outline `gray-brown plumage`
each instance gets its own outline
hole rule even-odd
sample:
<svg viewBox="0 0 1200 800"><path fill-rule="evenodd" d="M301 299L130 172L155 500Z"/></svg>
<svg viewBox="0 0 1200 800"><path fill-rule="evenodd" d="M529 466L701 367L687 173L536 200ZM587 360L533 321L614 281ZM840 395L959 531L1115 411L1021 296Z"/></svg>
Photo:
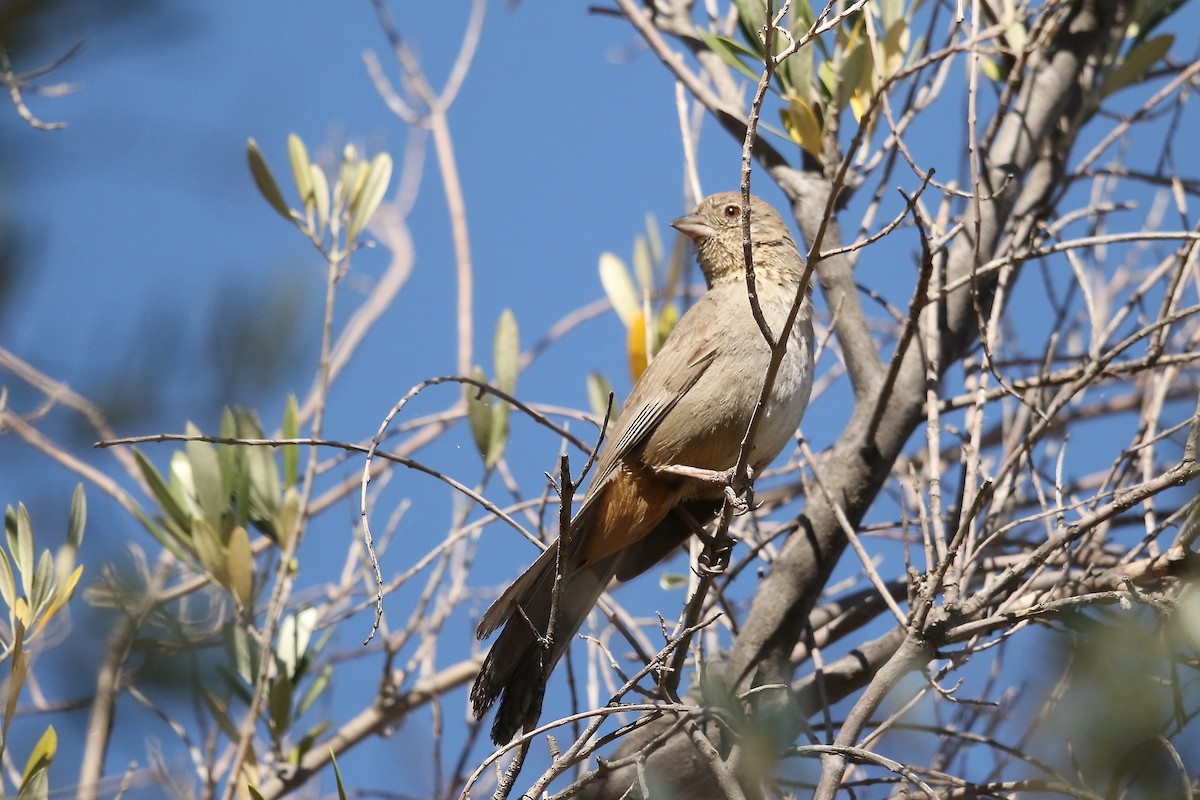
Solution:
<svg viewBox="0 0 1200 800"><path fill-rule="evenodd" d="M546 679L610 581L631 579L659 561L694 533L690 519L707 524L720 508L724 492L719 484L657 471L662 466L687 466L716 471L733 468L769 367L770 350L754 319L747 294L738 193L712 195L671 224L695 242L698 260L709 287L681 319L637 383L612 428L596 464L592 483L571 526L568 551L560 555L557 540L500 596L481 618L476 634L482 639L504 625L470 692L474 714L481 716L500 699L491 737L500 745L539 717ZM797 317L748 461L759 472L786 447L805 410L812 386L813 341L811 300L807 296ZM780 215L760 198L751 198L751 236L759 306L774 336L780 336L803 273L803 261ZM553 642L545 641L556 569L563 572Z"/></svg>

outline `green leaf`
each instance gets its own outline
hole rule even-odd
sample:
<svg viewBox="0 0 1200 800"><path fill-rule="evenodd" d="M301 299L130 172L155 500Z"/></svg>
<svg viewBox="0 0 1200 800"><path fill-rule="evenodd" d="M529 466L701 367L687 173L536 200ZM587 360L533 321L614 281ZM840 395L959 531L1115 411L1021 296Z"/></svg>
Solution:
<svg viewBox="0 0 1200 800"><path fill-rule="evenodd" d="M652 262L649 245L643 236L639 235L634 239L633 258L634 274L636 275L639 287L643 290L652 290L654 285Z"/></svg>
<svg viewBox="0 0 1200 800"><path fill-rule="evenodd" d="M520 355L519 332L517 323L511 310L506 308L501 314L496 327L493 351L493 363L495 374L495 384L498 389L510 395L515 391Z"/></svg>
<svg viewBox="0 0 1200 800"><path fill-rule="evenodd" d="M196 502L203 516L215 527L219 526L223 516L228 509L228 496L222 494L222 482L221 467L215 447L211 443L200 441L187 441L185 447L191 469L191 473ZM185 427L185 433L190 436L199 436L202 432L189 421Z"/></svg>
<svg viewBox="0 0 1200 800"><path fill-rule="evenodd" d="M343 149L342 160L339 166L338 179L335 190L336 194L336 208L339 215L347 209L352 199L359 167L358 155L353 145L347 144Z"/></svg>
<svg viewBox="0 0 1200 800"><path fill-rule="evenodd" d="M392 174L393 164L390 155L386 153L380 153L372 161L361 189L353 199L350 211L350 220L347 233L347 242L354 242L375 214L386 192Z"/></svg>
<svg viewBox="0 0 1200 800"><path fill-rule="evenodd" d="M226 573L229 577L230 591L242 608L248 608L253 600L254 559L251 551L248 533L245 527L238 525L231 530L225 553Z"/></svg>
<svg viewBox="0 0 1200 800"><path fill-rule="evenodd" d="M903 68L908 52L911 36L907 21L903 19L898 19L888 27L882 44L883 55L881 71L885 78L892 76ZM1010 41L1014 41L1021 36L1021 48L1013 47L1019 51L1024 45L1024 28L1018 22L1009 28Z"/></svg>
<svg viewBox="0 0 1200 800"><path fill-rule="evenodd" d="M315 625L319 618L319 613L316 608L310 607L286 617L281 624L276 647L276 657L284 672L293 680L299 677Z"/></svg>
<svg viewBox="0 0 1200 800"><path fill-rule="evenodd" d="M225 444L219 444L216 448L219 469L221 477L221 495L223 503L227 503L229 499L235 497L238 486L237 474L239 470L239 453L237 445ZM231 409L225 406L221 416L218 431L218 437L224 439L237 439L237 429L235 420Z"/></svg>
<svg viewBox="0 0 1200 800"><path fill-rule="evenodd" d="M248 633L242 626L233 625L228 628L229 633L227 644L233 664L241 681L248 685L255 683L255 669L256 665L255 650L253 643Z"/></svg>
<svg viewBox="0 0 1200 800"><path fill-rule="evenodd" d="M612 395L612 387L608 380L600 373L595 372L588 374L587 385L587 391L590 409L598 422L602 421L608 411L609 402ZM620 410L620 406L614 401L614 406L610 415L610 424Z"/></svg>
<svg viewBox="0 0 1200 800"><path fill-rule="evenodd" d="M47 767L42 767L29 776L24 780L17 796L17 800L48 800L49 793L48 782L48 771Z"/></svg>
<svg viewBox="0 0 1200 800"><path fill-rule="evenodd" d="M73 494L68 523L67 539L63 549L68 549L73 556L78 550L81 545L87 516L87 506L86 495L83 484L79 482Z"/></svg>
<svg viewBox="0 0 1200 800"><path fill-rule="evenodd" d="M3 549L0 549L0 595L9 609L13 609L17 597L14 576L9 560Z"/></svg>
<svg viewBox="0 0 1200 800"><path fill-rule="evenodd" d="M493 358L496 387L507 394L512 395L515 391L520 355L519 333L517 323L510 309L505 309L500 316L495 333ZM488 433L488 445L485 464L489 469L496 464L502 455L508 437L510 408L509 403L496 399L491 402L492 418Z"/></svg>
<svg viewBox="0 0 1200 800"><path fill-rule="evenodd" d="M209 522L202 517L198 516L192 519L192 544L197 557L201 564L217 583L224 588L229 589L224 546L217 532Z"/></svg>
<svg viewBox="0 0 1200 800"><path fill-rule="evenodd" d="M485 465L489 470L497 464L502 455L508 438L509 428L510 407L507 402L497 399L491 403L492 420L489 430L489 437L485 461Z"/></svg>
<svg viewBox="0 0 1200 800"><path fill-rule="evenodd" d="M752 47L756 48L761 62L762 46L759 37L761 31L767 22L766 5L765 0L734 0L738 11L738 21L744 35Z"/></svg>
<svg viewBox="0 0 1200 800"><path fill-rule="evenodd" d="M317 739L330 729L333 726L328 722L321 722L314 726L302 736L288 756L288 762L293 765L298 765L307 753L311 750ZM299 718L300 714L298 711L295 718Z"/></svg>
<svg viewBox="0 0 1200 800"><path fill-rule="evenodd" d="M339 800L347 800L347 797L338 765L337 766L336 756L332 748L330 748L330 755L335 777L338 793Z"/></svg>
<svg viewBox="0 0 1200 800"><path fill-rule="evenodd" d="M606 251L599 256L599 272L602 285L606 294L622 323L628 328L634 318L640 311L640 299L624 263L615 254Z"/></svg>
<svg viewBox="0 0 1200 800"><path fill-rule="evenodd" d="M238 728L228 716L228 703L216 695L209 689L205 687L202 690L202 696L211 717L217 724L221 731L232 741L237 741L239 734Z"/></svg>
<svg viewBox="0 0 1200 800"><path fill-rule="evenodd" d="M896 22L904 19L904 0L883 0L881 10L881 19L884 29L890 28Z"/></svg>
<svg viewBox="0 0 1200 800"><path fill-rule="evenodd" d="M303 715L324 692L328 688L333 674L332 665L326 664L310 683L297 708L296 717L298 718Z"/></svg>
<svg viewBox="0 0 1200 800"><path fill-rule="evenodd" d="M174 523L180 531L189 531L191 515L185 511L181 497L171 489L156 468L139 449L134 448L133 453L136 463L143 478L146 482L154 499L168 520Z"/></svg>
<svg viewBox="0 0 1200 800"><path fill-rule="evenodd" d="M297 487L298 479L299 449L297 445L283 445L282 450L283 469L285 486L290 487ZM298 404L295 394L289 394L284 412L282 428L282 434L285 439L299 439Z"/></svg>
<svg viewBox="0 0 1200 800"><path fill-rule="evenodd" d="M275 526L276 540L281 548L287 549L292 546L292 541L298 534L300 528L301 508L300 510L301 498L296 486L289 486L284 492L282 501L275 517L276 521Z"/></svg>
<svg viewBox="0 0 1200 800"><path fill-rule="evenodd" d="M1166 56L1174 41L1174 35L1164 34L1142 42L1131 50L1120 64L1106 77L1101 90L1101 97L1105 98L1126 87L1142 80L1154 65Z"/></svg>
<svg viewBox="0 0 1200 800"><path fill-rule="evenodd" d="M812 7L809 3L796 3L791 6L793 12L792 33L794 39L799 39L808 34L814 25L815 19ZM819 36L813 43L820 42Z"/></svg>
<svg viewBox="0 0 1200 800"><path fill-rule="evenodd" d="M276 738L281 738L290 726L291 716L291 699L293 687L291 681L287 675L280 673L270 684L268 691L268 703L270 728Z"/></svg>
<svg viewBox="0 0 1200 800"><path fill-rule="evenodd" d="M199 506L196 498L195 483L189 458L184 450L178 450L171 454L169 471L170 485L170 490L187 514L189 519L193 517L203 515L203 511Z"/></svg>
<svg viewBox="0 0 1200 800"><path fill-rule="evenodd" d="M269 526L276 514L279 506L281 490L277 464L274 458L271 448L261 445L245 445L243 451L250 482L250 519L257 524ZM260 425L252 413L243 409L237 409L235 415L239 439L263 439L264 434Z"/></svg>
<svg viewBox="0 0 1200 800"><path fill-rule="evenodd" d="M249 138L247 144L247 152L249 167L256 185L260 193L275 210L286 220L294 223L291 213L266 162L253 138Z"/></svg>
<svg viewBox="0 0 1200 800"><path fill-rule="evenodd" d="M757 63L762 61L761 55L750 50L740 43L725 36L701 30L699 33L708 48L729 66L733 68L753 81L758 81L762 73L753 71L742 59L743 54Z"/></svg>
<svg viewBox="0 0 1200 800"><path fill-rule="evenodd" d="M316 210L317 234L322 235L328 224L330 211L330 193L327 179L323 170L316 164L310 166L312 189Z"/></svg>
<svg viewBox="0 0 1200 800"><path fill-rule="evenodd" d="M660 588L664 590L672 590L688 586L688 580L687 576L676 573L668 573L660 574L659 583Z"/></svg>
<svg viewBox="0 0 1200 800"><path fill-rule="evenodd" d="M1005 30L1003 35L1006 43L1013 52L1017 54L1023 52L1028 42L1028 32L1024 24L1019 20L1014 20Z"/></svg>
<svg viewBox="0 0 1200 800"><path fill-rule="evenodd" d="M39 617L52 596L54 585L54 561L52 553L48 550L43 550L37 562L37 567L33 578L29 602L34 618Z"/></svg>
<svg viewBox="0 0 1200 800"><path fill-rule="evenodd" d="M1127 28L1127 35L1133 37L1134 48L1147 38L1157 27L1164 20L1172 15L1184 4L1185 0L1139 0L1135 3L1131 17L1133 21Z"/></svg>
<svg viewBox="0 0 1200 800"><path fill-rule="evenodd" d="M782 61L777 67L777 72L783 85L785 95L795 95L808 102L812 100L813 94L813 75L815 67L815 50L812 41Z"/></svg>
<svg viewBox="0 0 1200 800"><path fill-rule="evenodd" d="M14 524L10 526L6 524L6 534L8 538L8 547L13 556L18 575L20 579L23 595L28 599L32 594L32 584L34 576L34 553L31 521L26 508L23 503L19 503L15 515Z"/></svg>
<svg viewBox="0 0 1200 800"><path fill-rule="evenodd" d="M17 703L28 673L30 655L24 647L25 639L25 627L20 610L23 601L18 601L16 610L16 621L12 629L11 660L11 675L7 681L5 706L0 729L0 757L3 756L4 747L7 743L10 725L16 714Z"/></svg>
<svg viewBox="0 0 1200 800"><path fill-rule="evenodd" d="M291 166L298 193L306 212L310 212L314 204L312 175L310 168L310 162L305 145L298 135L291 133L288 137L288 149Z"/></svg>
<svg viewBox="0 0 1200 800"><path fill-rule="evenodd" d="M658 227L655 215L651 212L647 212L645 219L646 237L649 248L651 259L655 265L662 265L664 260L664 254L661 236Z"/></svg>
<svg viewBox="0 0 1200 800"><path fill-rule="evenodd" d="M833 99L835 95L835 91L837 87L837 77L834 72L832 62L828 60L822 60L817 69L817 74L823 96L827 99Z"/></svg>
<svg viewBox="0 0 1200 800"><path fill-rule="evenodd" d="M486 460L489 450L491 439L491 428L493 419L490 396L473 385L464 384L464 390L466 401L468 418L475 443L481 457ZM480 367L476 366L472 373L471 377L477 381L486 383L486 376Z"/></svg>

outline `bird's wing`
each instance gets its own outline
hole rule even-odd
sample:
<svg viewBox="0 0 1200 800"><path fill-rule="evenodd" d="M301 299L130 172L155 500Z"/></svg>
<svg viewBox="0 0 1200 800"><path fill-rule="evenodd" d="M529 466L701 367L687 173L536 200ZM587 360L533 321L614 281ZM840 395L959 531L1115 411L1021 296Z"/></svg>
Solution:
<svg viewBox="0 0 1200 800"><path fill-rule="evenodd" d="M671 342L655 357L636 385L611 431L609 440L602 451L596 466L596 471L580 514L584 512L608 480L618 464L644 443L646 437L654 431L687 391L695 384L714 361L718 353L719 337L716 331L697 339L691 331L680 329L687 318L686 314L673 334L674 348Z"/></svg>

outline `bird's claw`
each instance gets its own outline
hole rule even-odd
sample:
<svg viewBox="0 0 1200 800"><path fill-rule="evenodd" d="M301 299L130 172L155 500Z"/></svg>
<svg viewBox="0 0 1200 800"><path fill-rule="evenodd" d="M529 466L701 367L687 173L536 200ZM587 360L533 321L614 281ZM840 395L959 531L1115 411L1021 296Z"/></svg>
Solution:
<svg viewBox="0 0 1200 800"><path fill-rule="evenodd" d="M737 493L732 486L727 485L724 490L725 499L734 509L735 515L741 515L747 513L750 509L750 504L747 498Z"/></svg>
<svg viewBox="0 0 1200 800"><path fill-rule="evenodd" d="M729 565L733 548L737 543L739 539L727 535L722 542L718 542L715 537L705 537L706 547L697 560L697 573L702 577L715 577L723 574Z"/></svg>

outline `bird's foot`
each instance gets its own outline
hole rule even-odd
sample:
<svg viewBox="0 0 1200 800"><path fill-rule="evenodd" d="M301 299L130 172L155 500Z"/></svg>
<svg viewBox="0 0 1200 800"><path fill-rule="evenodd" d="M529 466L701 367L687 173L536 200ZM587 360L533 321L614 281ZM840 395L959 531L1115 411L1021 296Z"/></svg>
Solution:
<svg viewBox="0 0 1200 800"><path fill-rule="evenodd" d="M654 467L654 473L691 479L721 486L729 502L733 503L738 513L745 513L751 505L750 498L754 476L754 469L747 467L744 477L733 468L722 470L712 470L684 465L664 465Z"/></svg>
<svg viewBox="0 0 1200 800"><path fill-rule="evenodd" d="M731 485L726 485L724 489L725 500L733 507L735 515L741 515L747 513L751 507L751 491L748 486L745 495L739 495Z"/></svg>
<svg viewBox="0 0 1200 800"><path fill-rule="evenodd" d="M737 542L736 538L727 535L720 544L710 539L706 544L708 545L697 560L697 572L702 577L712 578L723 574L730 564L732 551Z"/></svg>

